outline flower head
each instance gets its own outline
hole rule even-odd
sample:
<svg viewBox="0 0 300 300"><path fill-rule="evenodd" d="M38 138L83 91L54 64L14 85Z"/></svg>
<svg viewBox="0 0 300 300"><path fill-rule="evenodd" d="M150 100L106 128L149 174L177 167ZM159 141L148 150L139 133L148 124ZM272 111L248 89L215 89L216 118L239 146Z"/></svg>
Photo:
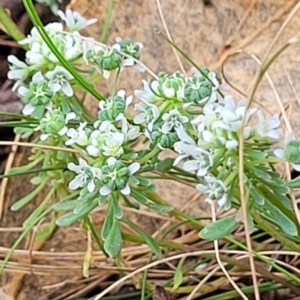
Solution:
<svg viewBox="0 0 300 300"><path fill-rule="evenodd" d="M56 66L54 70L52 71L47 72L46 76L49 80L49 86L53 92L53 93L57 93L58 91L62 91L66 96L71 97L73 94L73 90L71 86L69 81L73 79L74 77L64 68L60 66Z"/></svg>
<svg viewBox="0 0 300 300"><path fill-rule="evenodd" d="M197 188L198 191L202 192L207 195L206 201L210 203L211 203L217 199L219 207L223 207L226 205L227 197L227 189L223 181L220 180L212 176L205 176L204 179L204 183L202 184L198 184L196 188Z"/></svg>
<svg viewBox="0 0 300 300"><path fill-rule="evenodd" d="M104 101L105 100L103 100L99 102L99 106L100 110L98 116L101 121L109 120L110 121L117 121L121 120L124 116L125 111L129 105L132 101L132 96L130 96L125 99L125 90L120 90L117 94L117 95L110 97Z"/></svg>
<svg viewBox="0 0 300 300"><path fill-rule="evenodd" d="M71 190L75 190L79 188L87 187L87 189L90 193L94 192L95 188L95 181L100 180L101 180L102 176L102 172L101 169L89 166L87 162L83 159L79 157L79 165L75 165L74 163L69 163L68 165L68 169L77 173L77 176L69 183L69 187Z"/></svg>
<svg viewBox="0 0 300 300"><path fill-rule="evenodd" d="M77 11L73 11L69 9L67 9L65 13L60 10L59 12L58 10L58 14L61 19L65 21L67 26L71 32L75 31L79 31L85 28L90 25L95 24L93 23L97 22L97 19L92 19L88 20L81 16Z"/></svg>
<svg viewBox="0 0 300 300"><path fill-rule="evenodd" d="M103 173L102 181L105 185L100 189L100 194L104 196L108 195L114 191L120 190L123 195L130 195L130 188L128 182L131 176L137 172L140 168L140 164L136 162L131 164L132 165L126 166L122 161L116 160L113 156L107 159L107 164L102 167L102 175Z"/></svg>
<svg viewBox="0 0 300 300"><path fill-rule="evenodd" d="M49 88L48 83L44 78L40 71L33 76L28 88L21 86L18 90L18 94L24 98L28 102L25 106L23 110L23 115L32 115L36 117L41 118L44 112L44 109L50 109L51 105L51 101L53 94L52 90ZM33 113L38 110L40 110L36 113Z"/></svg>
<svg viewBox="0 0 300 300"><path fill-rule="evenodd" d="M258 114L259 122L256 128L256 133L258 137L270 140L271 141L277 141L281 138L283 134L283 130L280 127L280 122L279 117L278 115L274 115L274 116L268 119L265 118L263 113L260 109L257 114Z"/></svg>

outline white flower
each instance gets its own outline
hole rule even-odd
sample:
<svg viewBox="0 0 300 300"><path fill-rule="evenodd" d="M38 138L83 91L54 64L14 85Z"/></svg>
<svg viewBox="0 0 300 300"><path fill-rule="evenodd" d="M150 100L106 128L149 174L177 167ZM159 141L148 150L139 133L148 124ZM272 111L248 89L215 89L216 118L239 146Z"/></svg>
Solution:
<svg viewBox="0 0 300 300"><path fill-rule="evenodd" d="M209 169L213 164L213 158L212 154L204 150L197 146L195 141L184 131L183 127L179 127L176 131L178 136L181 140L180 142L176 142L174 146L174 150L179 154L174 161L173 165L177 165L180 161L187 158L190 159L183 163L183 169L186 171L196 171L198 178L206 175Z"/></svg>
<svg viewBox="0 0 300 300"><path fill-rule="evenodd" d="M160 100L162 99L159 95L154 93L153 88L153 86L158 85L158 82L156 81L150 83L145 80L142 80L143 86L144 86L144 90L135 90L134 93L136 97L137 97L144 102L152 103L158 100Z"/></svg>
<svg viewBox="0 0 300 300"><path fill-rule="evenodd" d="M204 177L205 183L203 184L199 184L196 186L197 190L204 193L208 196L206 200L205 201L209 203L212 203L212 201L217 200L219 207L224 207L226 203L227 199L227 189L223 181L220 180L212 176L206 176Z"/></svg>
<svg viewBox="0 0 300 300"><path fill-rule="evenodd" d="M64 143L66 144L64 145L71 145L76 143L77 144L81 146L84 146L88 144L88 140L87 133L85 128L87 124L87 122L81 122L78 128L77 129L71 128L70 127L66 133L66 134L70 139Z"/></svg>
<svg viewBox="0 0 300 300"><path fill-rule="evenodd" d="M68 169L77 173L78 175L69 183L69 187L72 191L79 188L86 187L90 193L94 192L95 188L95 180L97 179L101 180L102 173L101 169L89 166L86 161L81 158L79 158L79 165L75 165L74 163L69 163L68 165Z"/></svg>
<svg viewBox="0 0 300 300"><path fill-rule="evenodd" d="M122 133L118 132L113 132L108 135L106 139L105 143L106 144L101 147L101 151L103 155L108 156L120 157L124 152L124 150L122 146L124 142L124 136Z"/></svg>
<svg viewBox="0 0 300 300"><path fill-rule="evenodd" d="M137 126L133 126L129 124L126 118L124 118L120 121L122 122L122 126L121 130L124 136L124 142L132 141L139 137L140 132L140 128Z"/></svg>
<svg viewBox="0 0 300 300"><path fill-rule="evenodd" d="M10 69L7 74L7 77L11 80L18 80L23 81L27 79L29 75L30 71L30 67L26 64L13 55L9 55L7 58L8 62L11 63L10 68Z"/></svg>
<svg viewBox="0 0 300 300"><path fill-rule="evenodd" d="M71 97L73 94L73 90L69 82L71 80L74 78L66 69L60 66L56 66L54 70L52 71L47 72L46 76L49 80L49 86L53 92L54 93L55 93L61 90L66 96Z"/></svg>
<svg viewBox="0 0 300 300"><path fill-rule="evenodd" d="M163 119L164 123L162 127L162 131L164 132L168 132L172 130L174 127L175 129L177 128L183 124L188 122L189 121L188 117L181 115L179 111L177 109L173 109L166 113L162 116L162 121Z"/></svg>
<svg viewBox="0 0 300 300"><path fill-rule="evenodd" d="M79 31L96 22L97 22L97 19L92 19L88 20L83 17L76 11L72 11L68 9L67 9L65 13L60 10L58 13L59 17L66 22L67 27L69 28L71 32L74 31Z"/></svg>
<svg viewBox="0 0 300 300"><path fill-rule="evenodd" d="M256 131L257 135L263 138L267 138L271 140L272 141L279 141L283 134L283 130L280 128L280 120L278 115L274 115L273 117L266 119L263 113L260 109L257 113L258 114L259 122L256 128Z"/></svg>
<svg viewBox="0 0 300 300"><path fill-rule="evenodd" d="M159 110L157 106L150 103L142 100L143 101L135 105L135 110L138 110L140 113L134 117L134 120L133 120L135 124L141 124L145 123L150 132L152 131L153 127L153 125L157 119L158 119L160 114Z"/></svg>

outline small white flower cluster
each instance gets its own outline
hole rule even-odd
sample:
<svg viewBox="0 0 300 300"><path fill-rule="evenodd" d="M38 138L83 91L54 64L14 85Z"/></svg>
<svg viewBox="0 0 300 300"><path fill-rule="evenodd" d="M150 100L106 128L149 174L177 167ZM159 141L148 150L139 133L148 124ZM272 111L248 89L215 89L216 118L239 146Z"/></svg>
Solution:
<svg viewBox="0 0 300 300"><path fill-rule="evenodd" d="M187 78L182 74L176 71L173 75L160 74L159 79L152 82L143 81L144 89L135 91L135 95L142 101L134 106L139 113L134 118L135 124L144 124L144 134L160 149L169 148L173 149L179 154L174 162L175 167L178 163L183 162L183 170L195 173L201 183L196 186L198 190L207 194L207 201L217 200L220 207L230 208L230 200L227 196L228 188L225 183L227 171L222 172L222 168L226 169L231 168L235 169L238 155L239 137L244 117L245 123L243 134L245 142L256 144L260 142L272 144L278 141L283 135L278 115L266 120L261 110L254 108L246 109L246 101L240 101L237 105L231 96L224 96L220 93L221 81L217 73L206 70L197 70L193 69L193 77ZM251 125L253 119L256 114L257 125ZM218 170L218 173L212 172L214 170Z"/></svg>
<svg viewBox="0 0 300 300"><path fill-rule="evenodd" d="M140 164L136 162L131 164L127 166L119 160L113 157L109 157L106 162L101 168L95 167L90 166L83 158L79 158L79 165L75 165L74 163L68 163L68 169L76 173L77 175L69 184L69 188L73 190L80 188L87 188L88 192L93 193L97 188L101 196L106 196L110 194L115 191L119 190L124 195L129 195L131 190L128 182L140 168Z"/></svg>
<svg viewBox="0 0 300 300"><path fill-rule="evenodd" d="M11 65L8 74L8 78L16 81L14 88L26 104L23 110L24 115L33 117L40 120L50 118L54 121L50 116L53 110L58 109L65 114L65 124L68 124L68 114L74 109L68 98L73 99L76 82L72 74L65 68L61 66L58 59L48 46L40 34L37 28L33 27L29 35L23 40L19 42L22 45L26 45L30 48L26 53L26 57L25 62L20 61L17 57L11 55L7 58ZM88 68L97 69L106 79L112 71L117 69L121 70L126 66L132 66L136 64L134 60L139 59L142 44L133 42L129 40L116 39L116 44L109 48L104 45L100 45L93 39L87 39L80 35L79 31L90 25L94 24L98 20L94 19L88 20L83 17L77 11L66 10L66 12L58 11L57 13L65 23L69 32L65 32L63 24L54 22L47 24L44 28L57 49L67 62L76 65L88 62ZM93 77L92 72L85 72L81 74L88 81ZM110 104L102 101L101 106L102 109ZM42 132L49 136L49 125L47 130ZM52 124L52 128L61 128ZM39 126L37 129L45 128L45 126ZM56 135L62 135L57 130ZM121 119L122 115L116 117ZM52 135L56 133L51 130Z"/></svg>

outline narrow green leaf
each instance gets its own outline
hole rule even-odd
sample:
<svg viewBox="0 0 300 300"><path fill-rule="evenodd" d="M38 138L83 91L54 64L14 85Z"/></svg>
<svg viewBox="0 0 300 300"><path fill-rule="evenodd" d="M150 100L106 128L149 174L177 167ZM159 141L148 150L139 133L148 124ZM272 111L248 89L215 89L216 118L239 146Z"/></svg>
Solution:
<svg viewBox="0 0 300 300"><path fill-rule="evenodd" d="M75 207L74 212L75 214L86 215L90 212L96 207L97 207L98 203L97 199L92 199L94 200L84 201L80 201L78 205Z"/></svg>
<svg viewBox="0 0 300 300"><path fill-rule="evenodd" d="M222 238L228 235L234 231L238 226L239 222L237 221L235 216L229 216L224 218L220 219L213 223L209 225L208 225L201 230L199 234L202 239L209 240L217 240Z"/></svg>
<svg viewBox="0 0 300 300"><path fill-rule="evenodd" d="M110 201L108 208L105 218L103 226L101 232L101 237L104 241L107 238L109 233L112 226L113 221L114 217L114 207L112 203Z"/></svg>
<svg viewBox="0 0 300 300"><path fill-rule="evenodd" d="M133 197L139 202L144 205L147 205L148 202L148 198L146 197L142 194L136 189L131 189L131 196Z"/></svg>
<svg viewBox="0 0 300 300"><path fill-rule="evenodd" d="M112 204L114 207L114 217L120 220L123 216L123 212L119 205L117 195L113 195L111 199L112 203Z"/></svg>
<svg viewBox="0 0 300 300"><path fill-rule="evenodd" d="M24 228L31 227L31 224L35 223L38 218L45 210L49 201L50 201L55 191L55 190L52 186L52 188L45 198L40 204L30 215L23 223L23 226Z"/></svg>
<svg viewBox="0 0 300 300"><path fill-rule="evenodd" d="M271 180L272 178L272 176L267 172L263 170L258 167L256 167L252 165L250 164L252 163L247 163L246 165L248 170L249 169L256 177L266 180Z"/></svg>
<svg viewBox="0 0 300 300"><path fill-rule="evenodd" d="M260 150L255 150L248 148L245 149L245 154L249 155L251 158L258 159L262 159L266 157L267 155L268 154Z"/></svg>
<svg viewBox="0 0 300 300"><path fill-rule="evenodd" d="M279 226L286 234L293 236L297 236L298 231L296 226L293 221L288 218L278 207L274 206L271 202L267 201L266 202L265 204L260 211L275 224Z"/></svg>
<svg viewBox="0 0 300 300"><path fill-rule="evenodd" d="M292 189L296 189L300 188L300 176L296 177L295 179L288 181L285 182L286 186L287 186Z"/></svg>
<svg viewBox="0 0 300 300"><path fill-rule="evenodd" d="M265 198L263 194L260 190L255 187L252 186L250 189L250 194L253 199L254 200L256 204L261 205L263 205L265 202Z"/></svg>
<svg viewBox="0 0 300 300"><path fill-rule="evenodd" d="M185 257L182 257L179 262L174 275L174 279L173 290L175 290L182 284L183 278L183 272L182 267L185 260Z"/></svg>
<svg viewBox="0 0 300 300"><path fill-rule="evenodd" d="M112 226L105 240L104 245L104 249L109 256L114 258L114 257L118 256L121 251L122 247L122 237L121 232L119 226L119 221L115 218L113 218L112 222Z"/></svg>
<svg viewBox="0 0 300 300"><path fill-rule="evenodd" d="M68 201L60 202L54 204L52 207L53 210L56 211L60 211L73 210L80 201L81 200L72 200Z"/></svg>
<svg viewBox="0 0 300 300"><path fill-rule="evenodd" d="M20 209L28 203L41 192L41 190L45 187L48 180L49 179L45 180L35 189L30 193L24 197L15 202L11 207L12 212L13 211L16 211Z"/></svg>
<svg viewBox="0 0 300 300"><path fill-rule="evenodd" d="M128 219L123 218L122 221L126 223L135 231L140 235L149 246L155 255L160 258L161 256L162 258L162 254L161 252L158 244L154 238L150 235L148 234L138 226L134 223L132 222Z"/></svg>
<svg viewBox="0 0 300 300"><path fill-rule="evenodd" d="M56 224L59 226L69 226L71 225L83 217L84 216L82 216L78 214L73 213L75 212L70 212L60 217L56 220Z"/></svg>
<svg viewBox="0 0 300 300"><path fill-rule="evenodd" d="M132 208L137 209L137 211L140 207L139 203L135 202L131 202L125 195L122 195L122 197L126 206Z"/></svg>
<svg viewBox="0 0 300 300"><path fill-rule="evenodd" d="M160 213L168 213L172 211L173 209L173 207L167 205L152 203L150 202L146 204L146 206Z"/></svg>
<svg viewBox="0 0 300 300"><path fill-rule="evenodd" d="M158 162L155 167L156 170L163 173L167 172L173 167L174 159L172 158L167 158L163 160Z"/></svg>
<svg viewBox="0 0 300 300"><path fill-rule="evenodd" d="M44 240L50 237L55 229L56 227L55 221L53 220L48 226L37 233L35 238L37 239L35 240Z"/></svg>

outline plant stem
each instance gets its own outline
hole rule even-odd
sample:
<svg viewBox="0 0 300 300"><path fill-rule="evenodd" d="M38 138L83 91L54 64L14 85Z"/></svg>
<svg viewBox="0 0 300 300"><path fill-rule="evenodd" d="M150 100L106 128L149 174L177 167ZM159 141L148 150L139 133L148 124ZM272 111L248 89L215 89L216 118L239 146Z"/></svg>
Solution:
<svg viewBox="0 0 300 300"><path fill-rule="evenodd" d="M108 0L108 4L106 16L103 27L102 32L100 38L100 42L103 43L105 42L107 35L110 23L112 12L113 8L114 0Z"/></svg>
<svg viewBox="0 0 300 300"><path fill-rule="evenodd" d="M148 154L147 154L139 160L140 165L141 164L145 163L158 153L161 151L158 147L153 148Z"/></svg>
<svg viewBox="0 0 300 300"><path fill-rule="evenodd" d="M21 32L17 26L10 17L2 5L0 3L0 22L4 27L9 35L16 41L19 41L25 38L24 34ZM23 46L23 48L27 50L27 46Z"/></svg>

